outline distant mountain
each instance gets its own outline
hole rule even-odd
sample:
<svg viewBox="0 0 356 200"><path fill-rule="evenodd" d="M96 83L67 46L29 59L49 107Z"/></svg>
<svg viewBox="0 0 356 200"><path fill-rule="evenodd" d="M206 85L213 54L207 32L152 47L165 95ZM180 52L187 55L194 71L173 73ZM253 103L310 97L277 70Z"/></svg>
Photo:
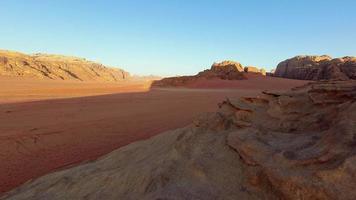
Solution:
<svg viewBox="0 0 356 200"><path fill-rule="evenodd" d="M35 78L42 79L65 80L110 82L114 82L124 80L130 77L129 73L121 69L108 67L96 62L88 61L86 59L74 57L58 55L38 54L28 55L21 53L10 51L0 50L0 75L9 76Z"/></svg>

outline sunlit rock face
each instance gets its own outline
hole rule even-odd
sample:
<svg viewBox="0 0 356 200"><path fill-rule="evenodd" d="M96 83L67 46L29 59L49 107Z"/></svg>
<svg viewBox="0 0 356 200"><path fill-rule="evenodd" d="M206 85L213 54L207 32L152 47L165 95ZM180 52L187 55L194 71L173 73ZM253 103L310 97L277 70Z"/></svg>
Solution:
<svg viewBox="0 0 356 200"><path fill-rule="evenodd" d="M356 57L349 57L337 58L333 59L329 56L297 56L279 63L273 76L288 78L306 80L341 80L356 79Z"/></svg>
<svg viewBox="0 0 356 200"><path fill-rule="evenodd" d="M198 73L198 74L193 76L189 76L173 77L165 78L161 80L153 82L152 86L161 87L175 87L184 86L202 79L207 80L215 79L226 80L243 80L248 79L248 74L266 75L265 69L260 69L253 67L243 67L239 62L231 61L221 61L223 62L214 63L211 68Z"/></svg>
<svg viewBox="0 0 356 200"><path fill-rule="evenodd" d="M212 65L210 70L216 72L223 72L227 73L230 72L234 72L238 71L239 72L243 72L244 70L243 66L238 62L232 61L224 61L216 63L215 63Z"/></svg>
<svg viewBox="0 0 356 200"><path fill-rule="evenodd" d="M259 69L258 67L250 66L246 66L245 68L244 66L244 71L248 73L252 73L264 75L265 77L266 73L265 69L261 68Z"/></svg>
<svg viewBox="0 0 356 200"><path fill-rule="evenodd" d="M70 199L212 199L336 199L356 200L356 150L356 81L330 81L328 82L316 82L285 92L264 92L257 97L249 97L227 100L219 104L219 109L213 113L202 114L187 127L166 132L147 140L133 143L117 150L93 162L50 174L25 184L0 198L12 200Z"/></svg>
<svg viewBox="0 0 356 200"><path fill-rule="evenodd" d="M129 78L129 73L117 68L110 68L98 63L93 62L80 58L56 55L39 54L29 55L8 51L0 51L0 75L8 76L33 78L42 79L63 80L86 81L95 81L114 82L124 80Z"/></svg>

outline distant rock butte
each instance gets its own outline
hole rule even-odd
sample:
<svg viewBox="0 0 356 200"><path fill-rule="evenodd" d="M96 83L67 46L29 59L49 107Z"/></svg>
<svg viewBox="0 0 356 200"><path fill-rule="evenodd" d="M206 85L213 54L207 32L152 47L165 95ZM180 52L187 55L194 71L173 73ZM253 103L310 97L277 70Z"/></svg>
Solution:
<svg viewBox="0 0 356 200"><path fill-rule="evenodd" d="M212 65L210 70L214 72L225 72L223 73L231 72L240 71L238 72L243 72L243 67L240 63L233 61L223 61L219 63L215 63Z"/></svg>
<svg viewBox="0 0 356 200"><path fill-rule="evenodd" d="M217 112L202 115L187 127L163 133L150 139L134 143L114 151L96 161L47 175L27 183L3 196L1 200L84 199L174 199L178 200L191 199L203 199L207 200L220 199L318 199L332 200L337 199L356 200L356 148L356 81L335 81L333 82L316 82L285 92L264 92L257 97L247 97L236 100L227 100L221 103Z"/></svg>
<svg viewBox="0 0 356 200"><path fill-rule="evenodd" d="M306 80L343 80L356 79L356 57L350 57L336 58L334 59L329 56L324 55L322 56L298 56L291 58L279 63L273 76L287 78Z"/></svg>
<svg viewBox="0 0 356 200"><path fill-rule="evenodd" d="M265 69L262 68L260 69L256 67L252 66L246 66L245 68L244 66L244 71L248 73L255 73L257 74L266 75L266 73Z"/></svg>
<svg viewBox="0 0 356 200"><path fill-rule="evenodd" d="M233 80L243 80L247 79L246 73L251 73L261 75L265 75L265 69L257 69L256 67L250 68L252 67L244 68L239 62L231 61L224 61L219 63L214 63L211 68L198 73L197 75L191 76L187 76L173 77L165 78L161 80L153 82L152 86L163 87L176 87L183 86L201 79L205 79L209 80L210 79Z"/></svg>
<svg viewBox="0 0 356 200"><path fill-rule="evenodd" d="M55 55L40 54L28 55L16 52L6 51L0 50L0 75L9 76L24 77L44 79L63 80L90 81L95 81L114 82L124 80L129 78L129 73L121 69L107 67L101 64L89 61L82 58L71 57L67 56Z"/></svg>

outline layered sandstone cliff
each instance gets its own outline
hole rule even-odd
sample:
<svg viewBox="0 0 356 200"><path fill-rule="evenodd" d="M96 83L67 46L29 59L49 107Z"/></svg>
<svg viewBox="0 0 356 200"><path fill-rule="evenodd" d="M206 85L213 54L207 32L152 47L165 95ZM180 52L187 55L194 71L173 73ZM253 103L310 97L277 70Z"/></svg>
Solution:
<svg viewBox="0 0 356 200"><path fill-rule="evenodd" d="M107 67L101 64L93 62L80 58L56 55L39 54L29 55L8 51L0 51L0 75L9 76L24 77L44 79L63 80L90 81L105 81L114 82L127 79L129 77L129 73L121 69Z"/></svg>
<svg viewBox="0 0 356 200"><path fill-rule="evenodd" d="M204 114L187 127L164 133L147 140L134 143L113 152L95 161L72 168L47 175L26 184L0 198L9 200L74 199L203 199L318 199L342 199L349 200L356 199L356 166L356 81L346 81L342 82L317 82L285 92L264 92L258 97L248 97L235 100L227 100L221 103L216 113Z"/></svg>
<svg viewBox="0 0 356 200"><path fill-rule="evenodd" d="M325 56L297 56L279 63L273 76L280 77L296 79L307 80L343 80L356 79L356 57L350 57L336 58L334 59L329 56L323 55Z"/></svg>

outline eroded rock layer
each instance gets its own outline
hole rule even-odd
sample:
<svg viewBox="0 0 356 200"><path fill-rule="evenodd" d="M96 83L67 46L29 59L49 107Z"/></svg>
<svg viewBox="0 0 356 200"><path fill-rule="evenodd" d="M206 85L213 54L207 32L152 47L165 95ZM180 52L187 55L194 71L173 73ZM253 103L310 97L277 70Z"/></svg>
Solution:
<svg viewBox="0 0 356 200"><path fill-rule="evenodd" d="M30 55L8 51L0 51L0 75L22 77L37 78L42 79L65 80L88 81L105 81L114 82L126 79L129 77L129 73L117 68L110 68L98 63L92 62L81 58L53 55L40 54Z"/></svg>
<svg viewBox="0 0 356 200"><path fill-rule="evenodd" d="M258 169L250 178L250 183L256 187L267 189L266 187L271 188L283 199L356 199L356 192L350 188L356 188L356 182L354 178L356 173L356 102L356 80L346 82L318 82L284 93L266 93L258 98L245 98L230 104L235 108L236 124L240 124L241 128L231 132L228 137L228 144L238 152L245 164ZM266 182L268 185L263 186Z"/></svg>
<svg viewBox="0 0 356 200"><path fill-rule="evenodd" d="M288 78L306 80L341 80L356 79L356 57L349 57L337 58L333 59L330 57L325 55L323 56L297 56L279 63L273 76Z"/></svg>
<svg viewBox="0 0 356 200"><path fill-rule="evenodd" d="M266 91L258 97L248 97L237 100L227 100L219 105L219 109L216 113L204 114L187 127L159 135L145 141L137 142L115 151L93 162L50 174L28 183L12 191L0 199L148 199L306 199L342 199L349 200L356 199L356 132L356 81L341 81L337 82L317 82L285 92L275 93Z"/></svg>

